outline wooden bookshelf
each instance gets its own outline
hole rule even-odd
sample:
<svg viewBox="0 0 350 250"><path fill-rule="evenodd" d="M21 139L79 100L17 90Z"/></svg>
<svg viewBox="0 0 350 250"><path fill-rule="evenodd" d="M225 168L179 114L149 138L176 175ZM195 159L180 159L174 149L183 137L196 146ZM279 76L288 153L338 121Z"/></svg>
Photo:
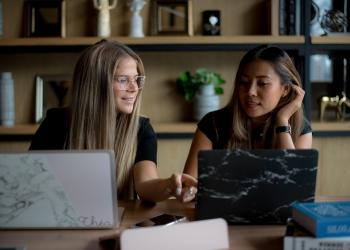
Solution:
<svg viewBox="0 0 350 250"><path fill-rule="evenodd" d="M123 36L117 37L110 37L109 40L115 40L128 45L142 45L165 44L163 45L172 44L241 44L260 44L264 43L271 44L277 43L282 44L303 44L305 40L304 36L280 36L258 35L242 35L240 36L149 36L142 38L132 38ZM68 38L10 38L0 39L0 47L31 46L67 46L84 45L88 46L102 39L98 37L70 37Z"/></svg>
<svg viewBox="0 0 350 250"><path fill-rule="evenodd" d="M0 126L0 135L33 135L38 128L39 126L39 124L18 124L20 125L8 126Z"/></svg>
<svg viewBox="0 0 350 250"><path fill-rule="evenodd" d="M154 130L158 133L194 133L196 129L196 123L186 122L176 122L174 123L155 123L153 124ZM0 135L33 135L38 128L40 124L19 124L21 125L7 126L0 126Z"/></svg>
<svg viewBox="0 0 350 250"><path fill-rule="evenodd" d="M350 121L345 121L343 122L312 122L311 126L312 126L313 131L350 131Z"/></svg>
<svg viewBox="0 0 350 250"><path fill-rule="evenodd" d="M197 127L196 122L176 122L172 123L153 123L154 130L158 133L194 133ZM21 124L10 127L0 126L0 135L33 135L40 125L37 124ZM350 131L350 121L343 122L312 122L312 127L313 131Z"/></svg>
<svg viewBox="0 0 350 250"><path fill-rule="evenodd" d="M345 35L347 36L327 36L311 37L311 43L314 44L337 44L350 45L350 35Z"/></svg>

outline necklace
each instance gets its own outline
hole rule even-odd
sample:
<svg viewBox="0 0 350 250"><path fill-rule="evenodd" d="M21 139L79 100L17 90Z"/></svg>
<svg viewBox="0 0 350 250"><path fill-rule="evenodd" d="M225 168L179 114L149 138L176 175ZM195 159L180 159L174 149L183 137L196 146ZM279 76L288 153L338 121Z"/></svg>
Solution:
<svg viewBox="0 0 350 250"><path fill-rule="evenodd" d="M252 137L255 139L261 139L263 136L264 135L263 130L259 129L254 129L252 132Z"/></svg>

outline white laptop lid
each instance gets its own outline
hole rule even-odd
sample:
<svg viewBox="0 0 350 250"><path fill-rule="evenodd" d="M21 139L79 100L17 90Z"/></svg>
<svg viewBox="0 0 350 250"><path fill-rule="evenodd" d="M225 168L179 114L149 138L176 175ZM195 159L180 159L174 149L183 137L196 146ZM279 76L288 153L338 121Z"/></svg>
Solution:
<svg viewBox="0 0 350 250"><path fill-rule="evenodd" d="M132 229L128 229L122 232L120 242L121 246L121 250L132 250L136 249L141 250L152 250L156 249L169 250L187 249L196 250L196 249L200 250L229 249L228 227L226 221L220 218L216 219L213 219L191 222L178 223L178 224L166 226L157 226Z"/></svg>
<svg viewBox="0 0 350 250"><path fill-rule="evenodd" d="M53 151L32 151L20 153L0 153L0 228L20 229L27 228L60 228L64 229L79 228L113 228L118 224L114 153L110 151L95 150L91 151L73 151L55 150Z"/></svg>

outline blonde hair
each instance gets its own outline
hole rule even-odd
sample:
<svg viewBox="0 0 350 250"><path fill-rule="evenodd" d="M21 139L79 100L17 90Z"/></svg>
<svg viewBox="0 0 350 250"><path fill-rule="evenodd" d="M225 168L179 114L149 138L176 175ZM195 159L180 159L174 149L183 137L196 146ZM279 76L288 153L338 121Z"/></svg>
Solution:
<svg viewBox="0 0 350 250"><path fill-rule="evenodd" d="M251 122L242 107L239 100L239 91L241 75L247 65L256 60L262 60L271 64L275 71L280 76L281 84L285 85L294 84L302 88L301 79L293 63L293 62L286 52L277 47L260 46L247 52L240 62L234 82L234 89L233 94L226 108L231 112L230 119L229 133L231 136L227 138L227 140L225 144L227 148L242 148L249 149L253 148L252 127ZM275 116L279 109L293 100L295 96L294 91L289 91L288 95L281 98L276 108L271 112L271 116L267 121L263 131L264 132L263 142L264 148L271 148L275 146L275 136L274 132ZM291 133L294 143L300 134L302 128L304 116L302 107L293 114L289 121L292 130Z"/></svg>
<svg viewBox="0 0 350 250"><path fill-rule="evenodd" d="M133 181L131 168L134 164L137 148L137 137L139 125L139 120L141 97L142 89L138 94L133 110L131 114L126 114L118 112L114 97L112 82L115 71L121 61L125 58L130 57L134 59L137 65L137 71L139 75L144 75L144 68L141 60L139 56L126 46L116 42L103 40L86 49L81 55L75 67L73 79L72 97L70 109L70 124L69 135L65 146L70 149L109 149L114 150L115 154L117 169L117 174L118 194L127 191L130 198L131 187Z"/></svg>

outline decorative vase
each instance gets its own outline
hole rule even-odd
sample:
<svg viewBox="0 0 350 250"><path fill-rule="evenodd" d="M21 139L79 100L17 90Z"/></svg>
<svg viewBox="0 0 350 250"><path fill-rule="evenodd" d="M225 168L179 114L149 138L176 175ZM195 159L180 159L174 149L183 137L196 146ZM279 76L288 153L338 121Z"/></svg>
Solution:
<svg viewBox="0 0 350 250"><path fill-rule="evenodd" d="M14 124L15 119L14 90L14 85L11 72L2 72L0 76L0 121L2 125L7 126L13 126Z"/></svg>
<svg viewBox="0 0 350 250"><path fill-rule="evenodd" d="M129 0L128 3L128 5L132 14L130 24L130 31L129 36L132 37L144 37L143 28L143 21L141 15L140 17L140 12L145 4L146 4L146 1L142 0Z"/></svg>
<svg viewBox="0 0 350 250"><path fill-rule="evenodd" d="M199 121L203 116L209 112L219 109L220 105L220 100L219 96L215 94L215 86L212 84L208 84L200 87L200 88L194 99L194 120Z"/></svg>
<svg viewBox="0 0 350 250"><path fill-rule="evenodd" d="M117 4L117 0L112 0L112 4L110 6L110 1L108 0L93 0L94 6L98 11L97 28L97 36L102 37L109 37L111 33L110 22L110 15L109 11L114 8L115 8Z"/></svg>

